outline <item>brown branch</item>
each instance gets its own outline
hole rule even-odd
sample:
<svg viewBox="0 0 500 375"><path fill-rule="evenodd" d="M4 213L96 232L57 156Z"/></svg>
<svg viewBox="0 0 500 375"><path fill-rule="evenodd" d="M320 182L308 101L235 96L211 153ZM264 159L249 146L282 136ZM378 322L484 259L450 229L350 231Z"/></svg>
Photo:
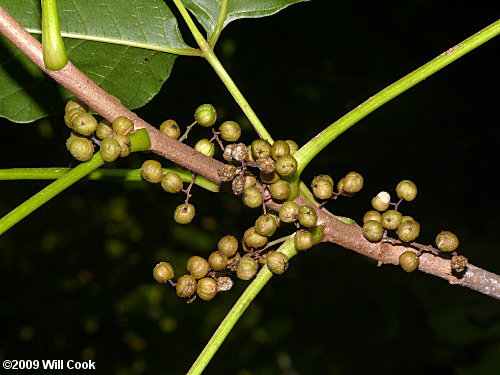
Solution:
<svg viewBox="0 0 500 375"><path fill-rule="evenodd" d="M110 121L119 116L125 116L133 120L136 128L145 128L150 136L152 144L150 151L162 156L194 172L203 176L220 185L220 180L216 171L223 163L206 156L183 144L170 138L143 120L123 106L118 99L108 94L70 63L60 71L51 71L44 68L41 44L35 39L10 16L4 9L0 6L0 31L43 71L74 94L101 115ZM347 224L338 220L328 211L321 208L317 210L318 216L318 223L325 226L325 236L323 241L334 243L374 259L380 264L391 264L398 265L398 259L400 254L405 251L416 251L414 247L395 243L382 242L378 243L371 243L364 238L361 227L356 224ZM437 251L421 253L419 270L426 273L445 279L451 284L464 286L500 300L500 276L469 264L466 271L463 275L455 275L451 272L449 255L440 255ZM267 198L266 206L278 212L280 204ZM308 204L301 196L296 199L298 205ZM265 188L261 185L261 191Z"/></svg>

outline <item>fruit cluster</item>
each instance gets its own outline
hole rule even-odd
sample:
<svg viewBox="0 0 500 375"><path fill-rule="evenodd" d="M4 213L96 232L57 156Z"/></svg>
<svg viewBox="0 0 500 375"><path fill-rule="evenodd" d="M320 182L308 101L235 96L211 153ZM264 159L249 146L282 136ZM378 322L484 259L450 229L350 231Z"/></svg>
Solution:
<svg viewBox="0 0 500 375"><path fill-rule="evenodd" d="M394 230L399 240L409 246L415 246L415 251L406 251L401 254L399 258L399 265L407 272L411 272L417 269L419 265L419 258L422 253L426 251L433 251L430 249L423 249L419 246L411 243L420 235L420 223L409 216L404 216L398 209L400 204L404 201L413 201L417 195L417 186L411 180L401 180L396 187L396 194L399 199L397 203L391 203L391 197L389 193L384 191L380 192L371 200L372 210L366 212L363 218L363 235L369 242L392 241L387 236L387 230ZM467 259L455 253L459 243L457 236L451 232L447 231L442 231L437 236L435 241L438 249L443 252L453 252L453 256L450 263L451 270L457 273L461 273L465 270L467 263ZM392 205L394 209L389 209Z"/></svg>

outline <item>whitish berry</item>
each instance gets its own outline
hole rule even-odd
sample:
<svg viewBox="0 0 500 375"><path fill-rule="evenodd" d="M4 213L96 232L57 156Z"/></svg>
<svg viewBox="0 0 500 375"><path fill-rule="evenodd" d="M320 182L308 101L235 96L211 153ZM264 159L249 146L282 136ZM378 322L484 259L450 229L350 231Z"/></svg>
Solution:
<svg viewBox="0 0 500 375"><path fill-rule="evenodd" d="M446 252L450 252L454 251L458 248L459 242L458 237L454 234L452 232L446 231L441 231L437 236L435 241L437 246L439 250Z"/></svg>
<svg viewBox="0 0 500 375"><path fill-rule="evenodd" d="M417 188L415 184L411 181L409 180L401 180L403 181L399 182L396 188L396 192L398 197L403 199L406 201L410 201L414 200L417 194Z"/></svg>
<svg viewBox="0 0 500 375"><path fill-rule="evenodd" d="M419 264L419 260L415 253L411 251L404 251L399 257L399 263L403 270L407 272L412 272L416 270L418 268Z"/></svg>
<svg viewBox="0 0 500 375"><path fill-rule="evenodd" d="M206 277L199 280L198 279L196 294L197 292L198 297L205 301L208 301L214 298L218 291L218 286L217 281L210 277Z"/></svg>
<svg viewBox="0 0 500 375"><path fill-rule="evenodd" d="M225 121L220 125L219 130L221 133L221 137L225 140L229 142L236 142L239 138L241 135L241 129L237 122L231 121Z"/></svg>
<svg viewBox="0 0 500 375"><path fill-rule="evenodd" d="M289 257L284 254L280 252L274 251L270 251L266 256L266 262L267 266L272 273L277 274L283 274L287 270L289 263Z"/></svg>
<svg viewBox="0 0 500 375"><path fill-rule="evenodd" d="M391 200L389 193L383 191L379 193L378 192L377 196L372 199L371 203L373 208L378 211L382 212L387 210L389 208L390 202L390 198Z"/></svg>
<svg viewBox="0 0 500 375"><path fill-rule="evenodd" d="M215 123L217 116L217 114L215 108L210 104L204 104L200 106L195 110L195 118L196 120L201 126L206 127L210 127Z"/></svg>
<svg viewBox="0 0 500 375"><path fill-rule="evenodd" d="M197 287L197 283L195 278L193 276L189 275L182 275L177 281L176 288L176 292L178 296L184 298L192 296L196 291Z"/></svg>
<svg viewBox="0 0 500 375"><path fill-rule="evenodd" d="M163 175L163 171L160 162L153 160L147 160L142 164L141 169L141 177L145 180L151 183L160 183Z"/></svg>
<svg viewBox="0 0 500 375"><path fill-rule="evenodd" d="M451 260L451 263L450 263L452 271L457 272L455 273L460 273L464 272L467 267L468 261L469 260L465 257L460 255L454 255Z"/></svg>
<svg viewBox="0 0 500 375"><path fill-rule="evenodd" d="M157 282L162 283L166 283L166 282L174 277L174 272L173 268L171 264L167 262L160 262L154 267L153 272L153 276Z"/></svg>
<svg viewBox="0 0 500 375"><path fill-rule="evenodd" d="M180 224L187 224L191 222L195 215L195 208L192 204L188 204L184 203L177 207L174 213L174 221Z"/></svg>
<svg viewBox="0 0 500 375"><path fill-rule="evenodd" d="M366 239L371 242L378 242L382 239L384 231L384 229L381 223L377 221L373 220L368 220L370 221L365 222L363 226L363 234Z"/></svg>

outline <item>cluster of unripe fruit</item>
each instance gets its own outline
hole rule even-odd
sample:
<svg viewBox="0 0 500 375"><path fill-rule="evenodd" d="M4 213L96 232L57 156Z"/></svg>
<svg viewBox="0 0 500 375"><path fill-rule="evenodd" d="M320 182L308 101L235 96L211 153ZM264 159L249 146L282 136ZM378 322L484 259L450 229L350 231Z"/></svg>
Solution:
<svg viewBox="0 0 500 375"><path fill-rule="evenodd" d="M396 187L396 193L399 201L392 204L390 194L384 191L380 192L373 198L371 202L373 210L366 212L363 218L363 234L365 238L371 242L378 242L387 240L387 230L394 230L400 241L410 245L420 235L420 223L415 220L410 216L405 216L397 209L402 201L413 201L417 195L417 187L411 180L401 180ZM453 256L451 262L451 269L458 273L463 272L467 264L467 259L455 253L459 243L457 236L451 232L447 231L442 231L437 236L435 241L438 249L444 252L453 252ZM401 254L399 258L399 262L402 268L407 272L411 272L417 269L419 265L419 257L423 252L417 249L415 252L411 251L406 251ZM393 205L395 209L388 209Z"/></svg>
<svg viewBox="0 0 500 375"><path fill-rule="evenodd" d="M70 100L65 107L65 114L64 119L65 123L72 131L66 142L66 146L68 150L74 158L80 161L86 161L93 157L95 144L99 145L102 159L106 162L111 162L115 160L119 157L125 157L129 155L131 151L130 146L130 140L128 135L134 131L134 125L132 121L125 117L121 116L115 119L112 124L106 120L98 122L94 116L87 112L89 107L78 101Z"/></svg>

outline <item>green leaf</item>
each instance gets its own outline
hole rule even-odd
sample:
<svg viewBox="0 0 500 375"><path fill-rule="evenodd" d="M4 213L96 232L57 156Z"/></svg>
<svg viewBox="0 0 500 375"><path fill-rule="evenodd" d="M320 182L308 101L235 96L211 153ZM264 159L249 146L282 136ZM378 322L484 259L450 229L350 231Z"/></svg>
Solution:
<svg viewBox="0 0 500 375"><path fill-rule="evenodd" d="M165 3L161 0L102 0L98 1L88 0L59 0L58 7L61 30L70 60L86 74L104 89L121 100L124 105L132 109L143 106L155 96L170 74L176 56L166 52L190 54L193 50L182 40L175 17ZM5 39L0 39L0 115L16 122L29 122L61 110L61 99L67 100L72 94L58 87ZM39 0L0 0L0 4L32 34L41 34L41 13Z"/></svg>
<svg viewBox="0 0 500 375"><path fill-rule="evenodd" d="M310 0L229 0L227 12L227 16L222 26L225 27L231 22L239 19L248 18L258 18L272 15L276 13L290 5ZM206 31L209 38L215 29L219 16L222 0L183 0L183 4L192 12Z"/></svg>

